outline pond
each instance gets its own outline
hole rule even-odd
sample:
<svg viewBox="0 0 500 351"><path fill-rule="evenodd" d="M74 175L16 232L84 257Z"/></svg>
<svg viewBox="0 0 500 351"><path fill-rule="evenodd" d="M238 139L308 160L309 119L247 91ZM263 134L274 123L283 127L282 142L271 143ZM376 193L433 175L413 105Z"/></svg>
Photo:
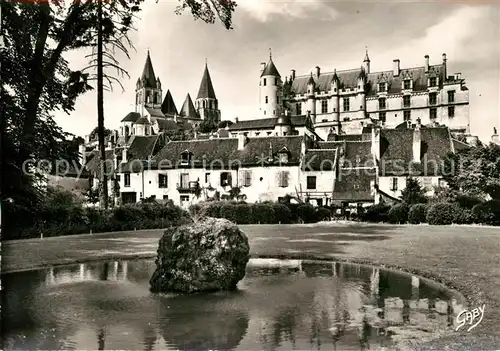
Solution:
<svg viewBox="0 0 500 351"><path fill-rule="evenodd" d="M238 284L238 291L231 292L188 295L155 295L150 293L148 281L155 269L154 260L117 261L60 266L42 270L3 275L3 332L5 349L94 350L120 349L137 350L295 350L314 349L321 350L378 349L401 343L428 340L453 332L456 314L461 311L463 302L460 296L431 281L394 272L367 266L334 262L255 259L248 263L246 277Z"/></svg>

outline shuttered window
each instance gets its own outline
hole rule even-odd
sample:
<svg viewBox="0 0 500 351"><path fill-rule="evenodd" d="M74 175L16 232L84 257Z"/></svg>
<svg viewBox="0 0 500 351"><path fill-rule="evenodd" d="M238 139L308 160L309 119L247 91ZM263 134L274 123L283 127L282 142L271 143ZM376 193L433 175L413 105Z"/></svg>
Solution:
<svg viewBox="0 0 500 351"><path fill-rule="evenodd" d="M287 171L280 171L279 174L279 187L288 187L289 183L289 172Z"/></svg>

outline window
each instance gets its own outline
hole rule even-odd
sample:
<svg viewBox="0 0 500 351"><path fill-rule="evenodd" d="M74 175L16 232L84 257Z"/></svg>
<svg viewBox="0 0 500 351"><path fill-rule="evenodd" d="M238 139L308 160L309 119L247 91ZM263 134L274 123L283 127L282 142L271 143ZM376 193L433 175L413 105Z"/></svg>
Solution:
<svg viewBox="0 0 500 351"><path fill-rule="evenodd" d="M181 194L180 199L181 204L185 202L189 202L189 196L187 195L182 195Z"/></svg>
<svg viewBox="0 0 500 351"><path fill-rule="evenodd" d="M267 132L267 134L269 137L272 133L273 132Z"/></svg>
<svg viewBox="0 0 500 351"><path fill-rule="evenodd" d="M344 98L343 101L343 107L344 111L349 111L350 109L350 103L349 98Z"/></svg>
<svg viewBox="0 0 500 351"><path fill-rule="evenodd" d="M431 108L430 111L430 119L436 119L437 117L437 109L435 108Z"/></svg>
<svg viewBox="0 0 500 351"><path fill-rule="evenodd" d="M408 90L411 89L411 80L409 79L405 79L403 85L404 90Z"/></svg>
<svg viewBox="0 0 500 351"><path fill-rule="evenodd" d="M268 101L268 96L265 96L265 102L267 105Z"/></svg>
<svg viewBox="0 0 500 351"><path fill-rule="evenodd" d="M323 204L323 203L322 199L316 199L317 206L321 207Z"/></svg>
<svg viewBox="0 0 500 351"><path fill-rule="evenodd" d="M151 195L149 198L149 199L154 200L156 199L156 195Z"/></svg>
<svg viewBox="0 0 500 351"><path fill-rule="evenodd" d="M255 132L255 136L259 136L260 134L260 132Z"/></svg>
<svg viewBox="0 0 500 351"><path fill-rule="evenodd" d="M158 177L159 188L167 188L168 186L168 176L165 174L159 174Z"/></svg>
<svg viewBox="0 0 500 351"><path fill-rule="evenodd" d="M307 189L310 190L316 189L316 176L308 176L307 179Z"/></svg>
<svg viewBox="0 0 500 351"><path fill-rule="evenodd" d="M210 184L210 173L205 173L205 182L206 184Z"/></svg>
<svg viewBox="0 0 500 351"><path fill-rule="evenodd" d="M380 98L379 101L379 109L386 109L386 99L384 98Z"/></svg>
<svg viewBox="0 0 500 351"><path fill-rule="evenodd" d="M398 189L398 178L392 178L392 186L390 190L393 191L397 191Z"/></svg>
<svg viewBox="0 0 500 351"><path fill-rule="evenodd" d="M403 107L410 107L411 105L411 97L410 95L406 95L404 96L403 97Z"/></svg>
<svg viewBox="0 0 500 351"><path fill-rule="evenodd" d="M185 151L181 153L181 164L184 164L185 165L189 163L190 159L190 153L187 151Z"/></svg>
<svg viewBox="0 0 500 351"><path fill-rule="evenodd" d="M430 177L423 177L422 180L422 185L424 189L428 191L432 190L432 178Z"/></svg>
<svg viewBox="0 0 500 351"><path fill-rule="evenodd" d="M379 121L383 123L387 122L386 121L386 112L380 112L379 115Z"/></svg>
<svg viewBox="0 0 500 351"><path fill-rule="evenodd" d="M298 116L302 115L301 103L299 102L297 102L296 107L296 115L298 115Z"/></svg>
<svg viewBox="0 0 500 351"><path fill-rule="evenodd" d="M321 103L321 113L325 114L326 113L328 112L328 101L326 100L322 100Z"/></svg>
<svg viewBox="0 0 500 351"><path fill-rule="evenodd" d="M289 172L287 171L280 171L279 174L279 187L288 187L289 183L288 181L289 176Z"/></svg>
<svg viewBox="0 0 500 351"><path fill-rule="evenodd" d="M437 94L435 93L430 93L429 96L429 104L431 105L435 105L437 102Z"/></svg>
<svg viewBox="0 0 500 351"><path fill-rule="evenodd" d="M247 187L251 186L251 171L247 170L243 170L241 174L241 185Z"/></svg>
<svg viewBox="0 0 500 351"><path fill-rule="evenodd" d="M275 85L278 85L278 78L275 78Z"/></svg>
<svg viewBox="0 0 500 351"><path fill-rule="evenodd" d="M266 86L267 84L267 80L265 77L263 80L263 86Z"/></svg>
<svg viewBox="0 0 500 351"><path fill-rule="evenodd" d="M411 119L411 111L409 110L405 110L404 113L404 121L410 121Z"/></svg>
<svg viewBox="0 0 500 351"><path fill-rule="evenodd" d="M266 111L264 111L264 115L266 115Z"/></svg>
<svg viewBox="0 0 500 351"><path fill-rule="evenodd" d="M121 181L121 177L118 173L115 177L116 182L120 183L119 182Z"/></svg>
<svg viewBox="0 0 500 351"><path fill-rule="evenodd" d="M126 187L130 187L130 173L126 173L124 176L124 186Z"/></svg>
<svg viewBox="0 0 500 351"><path fill-rule="evenodd" d="M220 185L224 187L225 186L231 186L232 184L231 173L229 172L222 172L220 176Z"/></svg>
<svg viewBox="0 0 500 351"><path fill-rule="evenodd" d="M429 87L436 87L437 83L437 78L435 77L430 77L429 80Z"/></svg>
<svg viewBox="0 0 500 351"><path fill-rule="evenodd" d="M180 183L179 187L182 189L188 189L189 187L189 173L181 173L180 176Z"/></svg>
<svg viewBox="0 0 500 351"><path fill-rule="evenodd" d="M163 195L163 200L168 200L169 199L168 195Z"/></svg>
<svg viewBox="0 0 500 351"><path fill-rule="evenodd" d="M279 155L279 159L280 163L288 163L288 153L284 152L281 152Z"/></svg>
<svg viewBox="0 0 500 351"><path fill-rule="evenodd" d="M448 117L450 117L450 118L455 116L455 107L453 106L449 106L448 109Z"/></svg>
<svg viewBox="0 0 500 351"><path fill-rule="evenodd" d="M273 115L276 115L276 111L274 109L273 111Z"/></svg>
<svg viewBox="0 0 500 351"><path fill-rule="evenodd" d="M448 103L452 103L455 102L455 91L448 91Z"/></svg>
<svg viewBox="0 0 500 351"><path fill-rule="evenodd" d="M379 83L379 92L386 92L387 90L387 85L384 81L383 83Z"/></svg>

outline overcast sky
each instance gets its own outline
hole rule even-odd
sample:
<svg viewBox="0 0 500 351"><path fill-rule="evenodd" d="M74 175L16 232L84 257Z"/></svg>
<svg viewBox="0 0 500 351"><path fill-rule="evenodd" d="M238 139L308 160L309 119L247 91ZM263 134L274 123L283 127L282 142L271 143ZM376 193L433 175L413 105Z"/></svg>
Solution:
<svg viewBox="0 0 500 351"><path fill-rule="evenodd" d="M494 126L498 126L500 119L500 4L445 1L409 2L343 2L312 0L236 0L238 4L234 17L233 30L226 31L220 23L212 25L193 20L188 11L179 17L173 13L178 2L174 0L161 0L157 3L147 0L136 26L137 30L130 35L136 49L131 51L131 59L121 59L122 66L130 73L131 79L123 78L124 92L118 87L111 93L105 95L105 127L117 129L120 121L128 112L133 111L135 82L143 70L146 53L149 47L155 72L160 78L164 95L169 88L179 110L188 92L195 99L205 64L207 60L223 119L251 119L257 117L260 62L267 61L270 47L276 65L282 76L289 75L290 69L295 69L298 75L308 74L313 67L320 66L323 72L360 67L364 56L365 46L369 51L372 71L392 69L392 59L401 59L401 67L423 66L425 54L430 55L430 64L440 64L442 52L447 54L449 75L460 71L470 91L471 131L483 140L489 140ZM97 124L96 93L89 93L79 98L75 110L71 115L59 114L55 118L66 131L82 136L89 133ZM82 53L73 53L67 56L73 69L85 67Z"/></svg>

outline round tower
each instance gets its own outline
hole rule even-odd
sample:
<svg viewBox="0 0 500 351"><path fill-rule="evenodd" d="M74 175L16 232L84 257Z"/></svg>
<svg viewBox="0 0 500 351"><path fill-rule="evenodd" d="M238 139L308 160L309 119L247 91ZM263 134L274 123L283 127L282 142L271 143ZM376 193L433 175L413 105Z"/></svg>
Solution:
<svg viewBox="0 0 500 351"><path fill-rule="evenodd" d="M280 136L284 136L291 135L293 131L291 120L287 109L285 109L284 114L280 115L276 120L275 127L275 135Z"/></svg>
<svg viewBox="0 0 500 351"><path fill-rule="evenodd" d="M360 111L365 111L366 109L366 94L365 90L366 82L366 76L365 72L364 67L361 67L359 75L358 74L357 85L358 99L360 107L359 106Z"/></svg>
<svg viewBox="0 0 500 351"><path fill-rule="evenodd" d="M272 60L271 53L269 59L269 60L262 71L260 78L259 91L259 110L261 118L272 118L281 115L282 95L282 84L281 77L277 69Z"/></svg>
<svg viewBox="0 0 500 351"><path fill-rule="evenodd" d="M331 91L333 95L332 99L333 105L333 112L334 122L335 122L337 126L340 121L339 98L340 99L339 91L340 85L339 79L335 69L334 68L334 72L331 85Z"/></svg>

